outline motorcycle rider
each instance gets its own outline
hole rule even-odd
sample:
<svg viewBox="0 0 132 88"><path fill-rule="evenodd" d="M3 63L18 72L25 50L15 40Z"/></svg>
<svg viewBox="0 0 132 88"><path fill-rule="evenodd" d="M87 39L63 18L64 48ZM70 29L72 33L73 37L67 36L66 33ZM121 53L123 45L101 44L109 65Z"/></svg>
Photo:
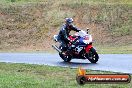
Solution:
<svg viewBox="0 0 132 88"><path fill-rule="evenodd" d="M67 46L70 41L69 37L68 39L70 31L72 30L78 32L81 30L79 29L73 25L73 19L71 18L66 18L65 21L65 23L61 28L59 32L58 39L61 44L62 48L62 50L64 50L68 48L69 50L68 46Z"/></svg>

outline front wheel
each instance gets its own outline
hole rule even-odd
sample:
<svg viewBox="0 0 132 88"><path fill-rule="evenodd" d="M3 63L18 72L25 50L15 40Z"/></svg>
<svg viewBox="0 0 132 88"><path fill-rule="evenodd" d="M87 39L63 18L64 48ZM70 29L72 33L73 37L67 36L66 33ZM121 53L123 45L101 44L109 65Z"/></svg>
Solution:
<svg viewBox="0 0 132 88"><path fill-rule="evenodd" d="M65 61L63 62L70 62L71 60L71 56L69 55L64 54L60 53L59 52L59 56Z"/></svg>
<svg viewBox="0 0 132 88"><path fill-rule="evenodd" d="M92 63L96 63L98 61L99 57L95 49L93 48L92 47L87 55L86 53L86 58Z"/></svg>

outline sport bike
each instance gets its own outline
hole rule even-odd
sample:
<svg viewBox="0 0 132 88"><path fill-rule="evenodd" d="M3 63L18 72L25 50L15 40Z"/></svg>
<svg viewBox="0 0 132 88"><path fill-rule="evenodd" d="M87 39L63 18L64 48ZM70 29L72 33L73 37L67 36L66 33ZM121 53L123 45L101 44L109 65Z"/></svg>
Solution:
<svg viewBox="0 0 132 88"><path fill-rule="evenodd" d="M96 63L98 61L99 57L98 53L97 52L93 46L92 45L93 41L92 37L89 33L89 30L86 31L88 32L86 32L82 30L78 32L77 32L73 35L71 35L67 38L71 41L70 42L67 46L67 47L62 46L61 41L60 43L58 39L58 35L54 35L53 39L54 39L55 42L59 42L59 45L58 47L57 44L51 46L53 47L53 48L59 52L59 56L65 61L63 62L69 62L73 59L87 59L92 63Z"/></svg>

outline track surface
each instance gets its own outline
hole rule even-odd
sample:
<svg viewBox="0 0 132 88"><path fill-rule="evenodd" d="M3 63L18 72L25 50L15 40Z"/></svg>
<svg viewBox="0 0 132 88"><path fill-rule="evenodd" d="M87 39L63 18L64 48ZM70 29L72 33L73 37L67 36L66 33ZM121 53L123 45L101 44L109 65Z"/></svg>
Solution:
<svg viewBox="0 0 132 88"><path fill-rule="evenodd" d="M132 54L102 54L98 55L100 56L99 62L98 60L97 64L93 64L91 63L87 60L83 60L75 59L71 60L71 62L70 63L66 63L60 58L58 54L39 53L0 53L0 62L4 62L19 63L37 64L41 65L44 64L42 65L58 66L67 67L76 68L80 66L81 66L86 69L98 70L109 71L125 73L131 73L132 75Z"/></svg>

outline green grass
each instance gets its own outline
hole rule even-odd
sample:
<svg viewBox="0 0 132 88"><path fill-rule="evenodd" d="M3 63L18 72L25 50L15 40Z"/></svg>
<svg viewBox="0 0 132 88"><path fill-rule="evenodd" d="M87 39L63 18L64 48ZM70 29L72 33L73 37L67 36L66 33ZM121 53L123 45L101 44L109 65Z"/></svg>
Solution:
<svg viewBox="0 0 132 88"><path fill-rule="evenodd" d="M131 88L132 86L132 82L128 84L87 84L83 86L78 85L75 79L76 78L77 70L78 69L65 68L59 67L55 67L42 65L38 65L20 64L2 63L0 63L0 88L54 88L78 88L76 87L83 88L117 88ZM97 71L87 70L87 73L96 74L104 74L108 73L113 74L118 74L116 73L101 71Z"/></svg>
<svg viewBox="0 0 132 88"><path fill-rule="evenodd" d="M110 46L106 46L100 45L99 46L95 46L96 49L99 54L132 54L132 45L120 46L112 46L114 47Z"/></svg>

